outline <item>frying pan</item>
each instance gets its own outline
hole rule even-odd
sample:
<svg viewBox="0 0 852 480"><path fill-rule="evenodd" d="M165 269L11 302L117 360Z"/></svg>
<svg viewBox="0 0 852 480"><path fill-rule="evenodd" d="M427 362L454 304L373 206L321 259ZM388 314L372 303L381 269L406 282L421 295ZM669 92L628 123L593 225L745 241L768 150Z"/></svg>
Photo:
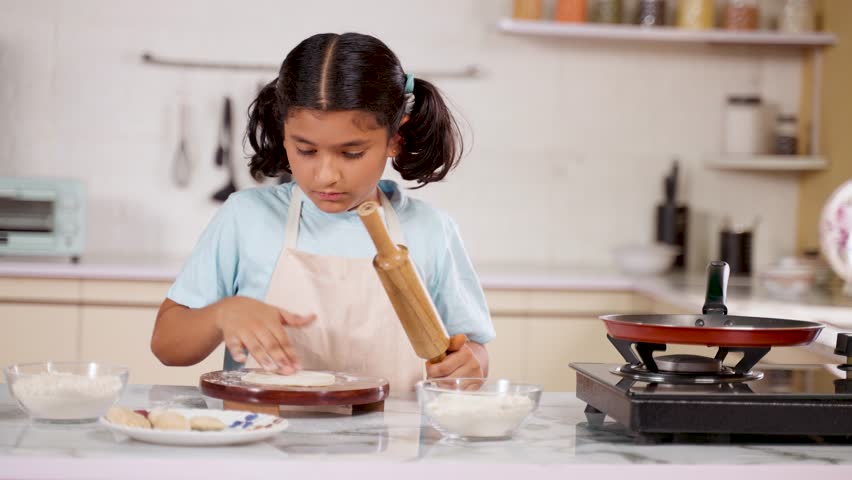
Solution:
<svg viewBox="0 0 852 480"><path fill-rule="evenodd" d="M672 343L727 347L764 347L806 345L812 342L824 327L816 322L783 319L727 315L726 298L727 284L730 272L728 263L715 261L708 266L707 273L708 281L705 302L701 315L608 315L600 317L604 323L609 335L615 338L637 342L664 344Z"/></svg>

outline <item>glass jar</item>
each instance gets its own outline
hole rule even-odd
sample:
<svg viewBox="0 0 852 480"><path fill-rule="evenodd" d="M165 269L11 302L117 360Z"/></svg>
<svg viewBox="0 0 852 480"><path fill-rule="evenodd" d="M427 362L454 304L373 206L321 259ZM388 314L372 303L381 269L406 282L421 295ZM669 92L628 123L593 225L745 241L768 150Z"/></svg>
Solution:
<svg viewBox="0 0 852 480"><path fill-rule="evenodd" d="M715 26L715 4L714 0L678 0L677 7L677 26L681 28L694 30L711 29Z"/></svg>
<svg viewBox="0 0 852 480"><path fill-rule="evenodd" d="M595 0L594 9L593 21L597 23L603 23L618 24L621 20L622 4L621 0Z"/></svg>
<svg viewBox="0 0 852 480"><path fill-rule="evenodd" d="M766 143L767 137L764 120L764 112L761 97L754 95L747 95L743 96L729 96L724 114L724 142L723 153L737 155L750 155L766 153Z"/></svg>
<svg viewBox="0 0 852 480"><path fill-rule="evenodd" d="M542 18L543 0L513 0L513 18L523 20L539 20Z"/></svg>
<svg viewBox="0 0 852 480"><path fill-rule="evenodd" d="M554 20L559 22L578 23L582 23L586 22L587 14L587 4L586 0L558 0L555 7L554 14Z"/></svg>
<svg viewBox="0 0 852 480"><path fill-rule="evenodd" d="M797 117L793 115L777 115L776 122L774 140L774 153L778 155L796 155L798 152L798 140L797 142L798 128Z"/></svg>
<svg viewBox="0 0 852 480"><path fill-rule="evenodd" d="M753 30L757 29L759 20L759 8L757 0L728 0L725 10L724 27L730 30Z"/></svg>
<svg viewBox="0 0 852 480"><path fill-rule="evenodd" d="M814 8L812 0L785 0L784 4L778 19L778 27L779 31L791 33L803 33L815 31L815 19Z"/></svg>
<svg viewBox="0 0 852 480"><path fill-rule="evenodd" d="M665 25L665 21L666 5L664 0L640 0L638 11L638 19L637 23L642 26L661 26Z"/></svg>

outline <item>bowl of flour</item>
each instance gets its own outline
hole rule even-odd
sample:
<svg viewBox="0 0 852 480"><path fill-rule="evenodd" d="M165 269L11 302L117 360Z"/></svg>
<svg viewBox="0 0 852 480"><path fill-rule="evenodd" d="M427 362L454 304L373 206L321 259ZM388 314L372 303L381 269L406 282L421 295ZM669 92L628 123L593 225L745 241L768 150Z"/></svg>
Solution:
<svg viewBox="0 0 852 480"><path fill-rule="evenodd" d="M4 372L8 389L18 404L34 421L54 423L76 423L93 422L105 414L110 407L117 402L126 386L129 372L127 368L91 362L41 362L16 364L5 368Z"/></svg>
<svg viewBox="0 0 852 480"><path fill-rule="evenodd" d="M503 379L491 380L484 378L459 378L457 379L432 379L419 382L417 386L418 400L423 414L434 428L446 437L471 441L484 440L499 440L511 438L538 407L542 389L540 385L518 383Z"/></svg>

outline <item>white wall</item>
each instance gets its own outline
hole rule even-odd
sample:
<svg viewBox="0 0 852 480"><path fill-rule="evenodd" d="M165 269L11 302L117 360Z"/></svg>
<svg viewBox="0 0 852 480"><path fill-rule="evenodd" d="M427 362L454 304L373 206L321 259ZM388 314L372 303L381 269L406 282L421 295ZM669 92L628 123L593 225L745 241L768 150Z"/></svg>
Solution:
<svg viewBox="0 0 852 480"><path fill-rule="evenodd" d="M217 206L208 197L225 182L225 171L212 168L222 97L231 94L242 114L259 82L269 80L274 74L174 70L141 64L143 50L170 57L277 64L298 41L318 31L358 31L379 36L395 50L408 70L454 69L475 62L485 73L477 80L437 79L474 134L471 151L447 182L415 193L450 211L461 226L472 257L478 262L608 265L612 246L649 240L653 237L653 205L662 198L662 178L674 156L682 159L686 177L680 189L701 222L693 227L698 265L714 252L716 224L724 214L743 224L759 214L764 218L755 245L758 265L794 249L797 182L794 176L706 171L701 162L718 152L721 141L721 107L726 94L756 91L790 111L798 105L800 58L796 52L730 47L604 43L509 36L496 32L495 21L511 11L511 2L484 0L357 1L331 0L304 2L276 0L228 1L0 0L0 175L58 175L82 178L88 182L91 211L89 251L97 254L125 253L185 256ZM170 182L170 168L177 142L177 102L183 99L191 106L190 148L195 167L190 189L180 190ZM244 168L240 186L253 184Z"/></svg>

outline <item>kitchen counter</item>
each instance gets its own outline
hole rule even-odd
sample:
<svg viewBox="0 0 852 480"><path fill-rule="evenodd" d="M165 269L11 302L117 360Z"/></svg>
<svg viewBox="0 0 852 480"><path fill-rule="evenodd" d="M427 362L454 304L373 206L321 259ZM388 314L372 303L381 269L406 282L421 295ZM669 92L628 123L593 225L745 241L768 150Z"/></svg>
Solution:
<svg viewBox="0 0 852 480"><path fill-rule="evenodd" d="M72 279L159 281L170 282L174 280L179 272L185 259L177 259L156 257L106 256L84 255L77 263L73 263L66 257L47 258L43 257L0 257L0 277L51 278Z"/></svg>
<svg viewBox="0 0 852 480"><path fill-rule="evenodd" d="M434 430L424 425L414 399L390 399L383 414L349 417L320 414L291 418L288 430L268 442L229 447L174 447L146 444L115 435L97 425L61 426L31 424L2 388L0 392L0 478L165 478L212 478L269 472L286 479L305 473L319 479L332 474L376 478L405 475L408 479L446 477L447 462L461 464L452 468L453 474L506 477L531 474L544 479L580 474L625 478L624 465L631 465L630 478L682 474L694 479L715 478L733 473L751 478L782 478L827 475L841 476L852 472L852 456L848 445L779 443L767 440L744 444L732 442L639 445L616 424L607 424L599 431L586 426L582 403L571 393L545 393L540 409L512 441L463 443L441 439ZM130 385L120 404L138 409L159 406L222 408L219 401L201 396L194 387Z"/></svg>
<svg viewBox="0 0 852 480"><path fill-rule="evenodd" d="M703 273L681 274L645 278L628 276L613 269L517 265L487 265L476 265L482 285L487 290L561 290L584 291L629 291L643 294L655 300L689 311L700 312L704 300L706 279ZM838 292L816 291L804 297L787 299L769 296L753 278L732 278L729 285L727 303L731 314L809 320L823 323L827 326L812 347L828 356L832 355L837 332L852 331L852 298ZM53 259L18 257L6 257L0 260L0 277L63 278L167 282L171 282L180 271L183 259L148 257L103 257L87 255L76 265L65 259Z"/></svg>

